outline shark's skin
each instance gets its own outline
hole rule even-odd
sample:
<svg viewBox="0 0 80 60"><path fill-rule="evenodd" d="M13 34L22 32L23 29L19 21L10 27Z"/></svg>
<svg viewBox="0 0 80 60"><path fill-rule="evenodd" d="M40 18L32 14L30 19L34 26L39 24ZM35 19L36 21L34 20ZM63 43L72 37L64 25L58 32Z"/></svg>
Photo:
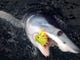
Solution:
<svg viewBox="0 0 80 60"><path fill-rule="evenodd" d="M79 48L64 34L66 33L62 33L59 37L58 34L58 32L61 31L61 30L57 28L54 26L53 26L47 22L46 18L40 15L34 15L30 16L26 22L26 31L29 38L33 45L39 49L43 55L47 57L48 55L49 57L50 52L49 54L49 49L50 45L46 47L42 46L38 43L35 41L34 36L37 32L38 33L40 29L44 29L45 30L47 35L52 39L52 41L56 42L58 44L55 46L59 47L60 50L64 52L70 52L75 53L79 53Z"/></svg>

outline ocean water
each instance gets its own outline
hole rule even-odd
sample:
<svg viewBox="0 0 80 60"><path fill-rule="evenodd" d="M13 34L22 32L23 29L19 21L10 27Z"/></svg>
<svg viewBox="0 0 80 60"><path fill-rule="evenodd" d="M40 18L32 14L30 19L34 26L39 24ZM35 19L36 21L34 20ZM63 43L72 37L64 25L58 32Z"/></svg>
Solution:
<svg viewBox="0 0 80 60"><path fill-rule="evenodd" d="M0 0L0 10L4 11L12 15L16 18L20 20L21 22L23 17L23 16L28 13L28 14L33 12L38 13L40 13L44 15L52 25L54 25L64 31L69 38L80 48L80 19L79 21L80 17L80 12L78 11L80 11L79 7L80 9L80 4L79 0L51 0L44 0L46 1L42 0L38 1L39 0ZM61 51L56 47L52 48L50 48L50 53L51 53L49 57L47 57L47 58L42 55L39 50L36 49L31 43L27 37L24 29L22 28L18 28L17 26L13 25L9 22L4 19L0 18L0 60L80 60L80 54L66 53L65 53Z"/></svg>

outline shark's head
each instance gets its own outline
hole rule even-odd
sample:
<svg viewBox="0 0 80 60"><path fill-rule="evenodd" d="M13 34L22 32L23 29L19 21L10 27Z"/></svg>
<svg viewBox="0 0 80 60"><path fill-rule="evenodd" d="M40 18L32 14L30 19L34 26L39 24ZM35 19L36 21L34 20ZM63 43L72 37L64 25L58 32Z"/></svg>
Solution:
<svg viewBox="0 0 80 60"><path fill-rule="evenodd" d="M42 17L44 16L38 15L33 15L29 17L26 22L26 29L27 35L34 46L38 48L45 57L46 55L46 57L50 55L49 48L53 45L57 45L55 46L59 47L60 50L64 52L68 52L77 53L79 50L79 48L68 38L64 32L52 25L47 22L46 18ZM42 28L46 33L49 39L49 41L48 39L49 44L45 46L41 45L41 44L46 42L42 40L44 40L45 39L41 37L38 39L43 39L41 40L37 40L36 42L35 35L35 34L39 33L39 32Z"/></svg>

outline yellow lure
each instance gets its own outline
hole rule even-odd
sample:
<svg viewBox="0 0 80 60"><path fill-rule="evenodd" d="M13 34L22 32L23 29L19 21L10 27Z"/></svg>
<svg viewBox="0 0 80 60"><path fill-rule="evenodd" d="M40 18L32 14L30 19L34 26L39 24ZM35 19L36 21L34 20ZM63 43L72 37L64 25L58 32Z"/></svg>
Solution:
<svg viewBox="0 0 80 60"><path fill-rule="evenodd" d="M45 46L48 42L47 36L45 31L43 30L40 31L40 32L35 35L35 40L43 46Z"/></svg>

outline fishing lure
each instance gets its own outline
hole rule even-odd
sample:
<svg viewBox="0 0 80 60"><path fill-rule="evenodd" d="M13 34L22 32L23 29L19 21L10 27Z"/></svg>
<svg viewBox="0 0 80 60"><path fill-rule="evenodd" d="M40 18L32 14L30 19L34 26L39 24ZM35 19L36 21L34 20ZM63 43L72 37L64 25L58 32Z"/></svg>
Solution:
<svg viewBox="0 0 80 60"><path fill-rule="evenodd" d="M48 44L48 37L45 31L41 30L40 32L35 35L35 38L36 42L37 42L43 46L49 45Z"/></svg>

